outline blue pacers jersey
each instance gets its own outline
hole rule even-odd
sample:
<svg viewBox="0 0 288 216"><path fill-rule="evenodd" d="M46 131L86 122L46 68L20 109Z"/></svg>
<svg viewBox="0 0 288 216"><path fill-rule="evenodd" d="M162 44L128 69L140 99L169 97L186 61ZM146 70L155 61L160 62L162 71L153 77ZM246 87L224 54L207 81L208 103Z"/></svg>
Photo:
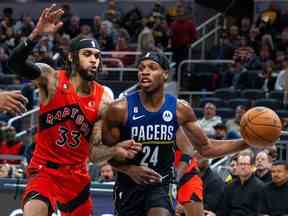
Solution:
<svg viewBox="0 0 288 216"><path fill-rule="evenodd" d="M145 165L151 168L157 172L163 177L168 177L163 179L171 180L173 169L176 136L176 132L179 126L178 125L176 115L176 109L177 99L173 96L169 95L165 95L165 101L158 112L150 112L145 108L141 102L139 92L137 92L127 96L128 106L128 119L121 132L122 139L130 139L132 138L136 141L142 143L143 147L142 152L138 153L134 159L128 161L128 163L138 165ZM121 174L118 178L122 179Z"/></svg>

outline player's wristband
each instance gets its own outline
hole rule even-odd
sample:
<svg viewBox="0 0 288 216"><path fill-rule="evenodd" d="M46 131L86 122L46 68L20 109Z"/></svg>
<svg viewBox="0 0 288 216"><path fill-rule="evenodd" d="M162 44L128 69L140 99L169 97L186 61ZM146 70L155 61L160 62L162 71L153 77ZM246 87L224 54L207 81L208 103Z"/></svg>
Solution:
<svg viewBox="0 0 288 216"><path fill-rule="evenodd" d="M189 163L192 158L190 155L186 154L182 154L180 161L187 163Z"/></svg>

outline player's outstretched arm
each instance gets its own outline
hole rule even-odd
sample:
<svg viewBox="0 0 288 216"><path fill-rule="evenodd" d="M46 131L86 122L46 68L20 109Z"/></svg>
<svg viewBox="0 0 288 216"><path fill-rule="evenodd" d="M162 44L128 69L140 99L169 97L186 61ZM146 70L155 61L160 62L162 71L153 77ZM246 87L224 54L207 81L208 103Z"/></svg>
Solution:
<svg viewBox="0 0 288 216"><path fill-rule="evenodd" d="M31 62L27 61L28 56L29 56L43 34L51 34L56 32L63 24L60 19L64 12L62 9L55 9L55 3L52 6L43 10L34 29L27 39L19 43L19 44L12 52L8 59L8 65L9 69L24 78L32 80L41 79L42 76L45 77L47 76L46 72L48 67L44 66L40 67L38 65ZM43 80L39 80L41 85ZM44 71L42 68L44 67Z"/></svg>
<svg viewBox="0 0 288 216"><path fill-rule="evenodd" d="M179 123L183 128L187 136L196 149L202 156L211 158L216 157L220 157L232 153L240 151L249 147L244 141L243 139L231 140L218 140L208 139L205 133L200 127L197 122L197 119L190 105L185 101L179 100L177 104L177 119Z"/></svg>
<svg viewBox="0 0 288 216"><path fill-rule="evenodd" d="M133 140L126 140L119 143L120 138L114 138L113 142L109 142L109 137L111 136L110 132L105 125L109 124L109 116L114 116L114 114L109 113L109 107L113 99L107 89L104 89L102 100L100 106L100 118L94 125L94 126L90 141L90 160L94 162L106 161L112 158L119 158L123 160L127 158L133 158L141 149L141 144L137 143Z"/></svg>

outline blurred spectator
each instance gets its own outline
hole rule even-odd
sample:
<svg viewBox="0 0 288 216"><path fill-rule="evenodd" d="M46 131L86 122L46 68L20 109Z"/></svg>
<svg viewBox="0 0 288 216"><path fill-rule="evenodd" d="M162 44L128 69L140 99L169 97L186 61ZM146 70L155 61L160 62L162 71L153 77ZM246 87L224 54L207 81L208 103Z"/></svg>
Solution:
<svg viewBox="0 0 288 216"><path fill-rule="evenodd" d="M261 36L258 28L252 27L249 32L249 36L248 45L254 49L254 50L257 54L259 53L260 43L261 41L260 40Z"/></svg>
<svg viewBox="0 0 288 216"><path fill-rule="evenodd" d="M95 38L97 40L99 40L100 34L100 32L102 20L101 16L95 16L93 20L92 30Z"/></svg>
<svg viewBox="0 0 288 216"><path fill-rule="evenodd" d="M233 49L232 49L227 45L228 43L226 42L225 44L225 39L226 41L228 40L222 37L220 39L219 37L219 42L214 46L211 48L207 54L208 58L211 59L231 59L231 56L233 56Z"/></svg>
<svg viewBox="0 0 288 216"><path fill-rule="evenodd" d="M28 36L32 31L35 25L35 24L31 16L27 14L28 15L23 15L23 17L19 20L16 23L13 27L15 33L19 34L23 36Z"/></svg>
<svg viewBox="0 0 288 216"><path fill-rule="evenodd" d="M209 163L208 159L206 159L197 154L197 158L200 171L200 175L202 178L204 185L204 210L209 211L217 214L219 210L224 191L225 185L225 183L221 177L209 167Z"/></svg>
<svg viewBox="0 0 288 216"><path fill-rule="evenodd" d="M198 37L196 28L194 23L191 18L192 17L189 17L187 12L186 9L182 3L182 5L180 4L177 8L177 15L176 20L172 22L170 27L171 33L171 48L173 52L173 57L175 64L176 62L176 67L183 60L188 58L190 44L191 45L197 38Z"/></svg>
<svg viewBox="0 0 288 216"><path fill-rule="evenodd" d="M240 44L239 48L236 49L233 56L233 60L239 62L240 62L240 64L244 65L252 60L253 57L254 59L255 53L255 52L252 47L248 46L247 39L246 37L242 36L241 35L239 42L240 40Z"/></svg>
<svg viewBox="0 0 288 216"><path fill-rule="evenodd" d="M251 19L248 17L244 17L241 19L240 28L240 35L246 37L250 36L249 35L250 30L251 26Z"/></svg>
<svg viewBox="0 0 288 216"><path fill-rule="evenodd" d="M153 17L149 17L144 20L144 22L145 24L143 29L138 36L137 51L138 51L144 54L150 51L159 51L159 50L156 46L154 38L152 29L154 25L154 19Z"/></svg>
<svg viewBox="0 0 288 216"><path fill-rule="evenodd" d="M129 47L129 42L130 38L128 32L124 29L122 28L118 30L118 36L116 40L116 43L115 50L112 51L120 52L124 52L135 51L133 48ZM112 54L112 56L110 57L120 59L123 64L122 67L131 65L135 63L135 56L131 55L123 54L121 54L117 53L119 54Z"/></svg>
<svg viewBox="0 0 288 216"><path fill-rule="evenodd" d="M240 43L239 38L240 40L240 35L238 26L234 25L232 25L231 27L230 25L228 36L228 40L225 41L228 46L233 49L233 50L238 48Z"/></svg>
<svg viewBox="0 0 288 216"><path fill-rule="evenodd" d="M265 91L266 92L268 92L274 90L275 83L276 81L276 77L273 75L275 74L273 70L273 62L271 61L266 61L268 62L264 62L262 66L262 73L259 74L259 87ZM257 89L257 86L256 87Z"/></svg>
<svg viewBox="0 0 288 216"><path fill-rule="evenodd" d="M261 192L263 188L263 184L257 177L253 175L253 155L251 151L245 151L240 153L239 153L237 161L237 173L238 177L230 184L226 185L225 191L224 193L223 204L220 215L223 216L236 216L234 215L243 216L254 216L260 214L260 202Z"/></svg>
<svg viewBox="0 0 288 216"><path fill-rule="evenodd" d="M228 65L228 70L223 73L222 74L222 87L233 88L237 88L237 84L239 80L240 76L242 73L247 71L247 70L240 62L236 62Z"/></svg>
<svg viewBox="0 0 288 216"><path fill-rule="evenodd" d="M70 18L70 22L66 29L64 29L64 32L70 36L70 38L73 38L77 36L78 34L79 36L80 30L80 17L75 15L74 15Z"/></svg>
<svg viewBox="0 0 288 216"><path fill-rule="evenodd" d="M229 184L230 183L231 183L236 179L238 175L237 174L237 159L238 155L233 155L235 156L231 157L231 159L230 163L228 167L229 175L226 177L225 182Z"/></svg>
<svg viewBox="0 0 288 216"><path fill-rule="evenodd" d="M212 103L209 102L205 104L204 109L204 115L202 119L198 120L198 122L201 128L205 131L208 136L212 137L215 135L215 131L214 126L218 124L218 123L222 123L222 120L220 116L216 116L216 106Z"/></svg>
<svg viewBox="0 0 288 216"><path fill-rule="evenodd" d="M168 8L166 14L168 24L172 24L170 23L173 22L179 14L177 14L181 11L177 8L181 7L185 7L184 2L183 0L176 0L174 5L173 5L169 7Z"/></svg>
<svg viewBox="0 0 288 216"><path fill-rule="evenodd" d="M117 4L115 0L107 0L107 7L104 14L104 19L109 21L113 24L118 26L119 23L120 25L120 21L122 17L122 14L120 10L117 6Z"/></svg>
<svg viewBox="0 0 288 216"><path fill-rule="evenodd" d="M275 69L277 72L278 73L283 69L281 68L285 68L285 53L282 51L276 50L275 55Z"/></svg>
<svg viewBox="0 0 288 216"><path fill-rule="evenodd" d="M275 84L275 90L278 90L283 91L285 87L285 80L287 80L288 78L288 58L286 57L283 61L282 66L282 70L278 73L277 78Z"/></svg>
<svg viewBox="0 0 288 216"><path fill-rule="evenodd" d="M64 13L61 18L63 23L63 27L62 27L64 32L67 32L69 28L71 20L71 18L73 15L71 8L71 5L70 5L66 3L65 3L61 6L64 12Z"/></svg>
<svg viewBox="0 0 288 216"><path fill-rule="evenodd" d="M153 30L153 34L155 42L155 45L162 50L163 50L167 49L169 42L169 28L167 23L163 16L159 13L153 15L154 23Z"/></svg>
<svg viewBox="0 0 288 216"><path fill-rule="evenodd" d="M106 20L101 23L100 31L100 35L98 39L99 44L102 51L111 51L115 49L114 32L113 24L110 21Z"/></svg>
<svg viewBox="0 0 288 216"><path fill-rule="evenodd" d="M287 28L283 29L283 30L280 37L280 41L278 43L277 50L280 50L286 53L287 55L288 51L288 28Z"/></svg>
<svg viewBox="0 0 288 216"><path fill-rule="evenodd" d="M81 25L80 28L80 35L82 35L86 37L90 37L93 38L93 34L90 26L88 25Z"/></svg>
<svg viewBox="0 0 288 216"><path fill-rule="evenodd" d="M105 183L113 183L115 181L113 169L111 165L107 163L102 163L104 164L100 165L100 175L98 180L100 181L98 182Z"/></svg>
<svg viewBox="0 0 288 216"><path fill-rule="evenodd" d="M233 130L238 132L239 134L240 132L240 122L242 117L247 110L246 106L240 105L236 107L235 111L235 115L233 119L231 119L227 120L226 124L228 131Z"/></svg>
<svg viewBox="0 0 288 216"><path fill-rule="evenodd" d="M231 139L236 139L240 138L240 136L236 131L232 130L228 131L226 125L223 123L219 123L214 126L215 134L213 137L213 138L218 140Z"/></svg>
<svg viewBox="0 0 288 216"><path fill-rule="evenodd" d="M16 132L15 128L11 126L12 127L4 127L0 128L4 131L2 131L4 134L4 141L2 141L2 143L0 147L0 155L13 155L22 156L24 153L24 148L25 148L22 142L16 138ZM6 159L2 160L1 159L0 163L5 164L5 163L12 164L20 164L21 162L21 160L9 160L9 158Z"/></svg>
<svg viewBox="0 0 288 216"><path fill-rule="evenodd" d="M268 153L265 151L261 151L256 155L255 166L256 166L255 175L264 183L272 182L270 181L272 180L271 171L272 161L270 157L269 159Z"/></svg>
<svg viewBox="0 0 288 216"><path fill-rule="evenodd" d="M141 11L136 7L126 13L122 19L122 25L128 32L131 38L132 43L133 42L137 42L138 36L140 32L141 32L143 28L143 24L142 19L143 17Z"/></svg>
<svg viewBox="0 0 288 216"><path fill-rule="evenodd" d="M6 69L6 65L8 57L8 54L6 53L4 48L2 47L0 47L0 74L1 74L5 73Z"/></svg>
<svg viewBox="0 0 288 216"><path fill-rule="evenodd" d="M272 182L266 184L262 193L262 207L261 212L265 215L274 216L283 215L283 216L288 214L288 204L287 206L288 200L288 166L286 161L274 161L272 167Z"/></svg>

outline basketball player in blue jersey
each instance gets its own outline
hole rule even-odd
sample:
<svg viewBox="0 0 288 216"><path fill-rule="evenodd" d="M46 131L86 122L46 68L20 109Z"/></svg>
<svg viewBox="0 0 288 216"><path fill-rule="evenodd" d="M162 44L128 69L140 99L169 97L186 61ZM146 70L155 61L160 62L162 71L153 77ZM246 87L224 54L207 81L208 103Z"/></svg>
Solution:
<svg viewBox="0 0 288 216"><path fill-rule="evenodd" d="M138 75L140 90L112 103L109 107L103 121L102 136L103 144L110 146L122 140L131 138L138 142L142 143L142 152L138 153L134 159L123 161L123 165L119 165L119 159L113 166L119 171L116 182L114 191L115 209L117 216L170 216L174 215L174 204L172 196L177 191L173 183L175 177L173 168L175 143L189 160L191 145L187 142L189 146L176 142L176 137L183 135L183 129L196 150L205 157L216 157L242 150L249 146L241 139L235 140L216 140L208 139L202 129L198 126L196 117L190 105L186 102L178 99L173 96L164 94L164 84L168 77L169 66L169 62L163 54L154 52L150 52L143 56L138 63Z"/></svg>

